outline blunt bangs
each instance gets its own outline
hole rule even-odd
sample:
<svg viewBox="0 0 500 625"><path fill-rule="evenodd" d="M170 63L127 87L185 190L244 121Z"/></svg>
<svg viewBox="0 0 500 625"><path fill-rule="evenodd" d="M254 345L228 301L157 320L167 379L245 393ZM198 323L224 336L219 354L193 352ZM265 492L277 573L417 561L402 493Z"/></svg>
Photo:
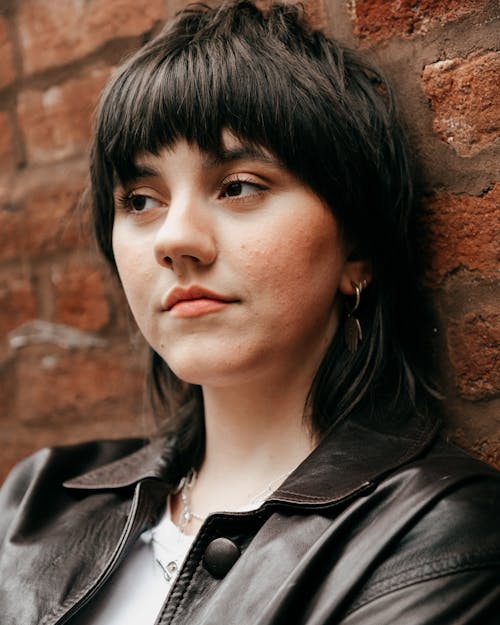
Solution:
<svg viewBox="0 0 500 625"><path fill-rule="evenodd" d="M109 84L103 96L97 118L94 164L101 189L105 171L109 180L109 193L115 182L128 180L138 153L157 153L183 139L204 151L217 154L220 150L223 131L228 130L241 141L268 150L287 168L324 199L336 215L348 236L353 236L368 256L377 257L372 247L374 229L389 228L392 219L384 219L388 206L394 205L394 190L389 188L394 180L394 170L406 161L390 142L394 132L393 107L389 89L384 88L383 79L354 52L344 49L321 33L308 28L297 6L276 6L265 16L252 3L240 3L238 12L230 5L221 7L215 20L211 9L198 7L184 11L176 22L136 54ZM108 195L99 217L104 227L97 237L105 254L112 261L111 239L112 217L102 215L112 207ZM373 206L373 211L366 211L367 202ZM374 83L383 86L374 90Z"/></svg>
<svg viewBox="0 0 500 625"><path fill-rule="evenodd" d="M138 53L120 72L105 91L98 118L97 139L108 161L120 179L126 176L137 154L146 152L157 154L161 148L169 148L182 139L199 146L201 150L217 154L220 150L223 130L228 130L242 141L268 149L288 167L297 171L298 136L308 137L310 132L300 132L305 120L310 120L314 112L310 108L310 93L314 85L325 78L312 76L311 71L305 71L302 59L296 58L279 38L272 24L250 5L228 32L219 24L219 29L203 28L203 16L198 16L198 30L179 46L179 41L171 42L171 28ZM193 27L189 18L174 25L174 29ZM283 56L283 62L276 63L276 54Z"/></svg>

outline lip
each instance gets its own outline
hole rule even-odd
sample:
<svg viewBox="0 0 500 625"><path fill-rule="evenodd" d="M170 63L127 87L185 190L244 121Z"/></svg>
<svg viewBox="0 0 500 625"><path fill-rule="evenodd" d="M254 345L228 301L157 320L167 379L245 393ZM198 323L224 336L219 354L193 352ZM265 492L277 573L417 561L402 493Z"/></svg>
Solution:
<svg viewBox="0 0 500 625"><path fill-rule="evenodd" d="M171 313L172 316L179 317L193 317L215 312L222 309L227 305L238 301L237 299L220 294L198 285L192 285L188 287L182 287L176 286L169 290L162 302L161 306L162 310Z"/></svg>

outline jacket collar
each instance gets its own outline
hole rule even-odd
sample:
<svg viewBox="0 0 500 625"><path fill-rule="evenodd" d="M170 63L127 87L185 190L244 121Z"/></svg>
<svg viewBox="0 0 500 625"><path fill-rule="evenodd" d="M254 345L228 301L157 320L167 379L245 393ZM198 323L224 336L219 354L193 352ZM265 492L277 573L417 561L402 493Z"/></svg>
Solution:
<svg viewBox="0 0 500 625"><path fill-rule="evenodd" d="M153 440L135 452L82 474L64 482L63 486L68 488L89 490L100 489L118 489L131 486L148 478L164 479L165 471L164 450L166 446L165 440L159 438Z"/></svg>
<svg viewBox="0 0 500 625"><path fill-rule="evenodd" d="M367 489L379 482L385 475L421 456L434 440L440 424L435 420L414 418L405 422L394 421L383 428L373 423L369 419L358 416L347 420L332 429L319 445L289 477L273 495L271 499L291 503L297 503L319 505L331 503L347 498L360 490Z"/></svg>
<svg viewBox="0 0 500 625"><path fill-rule="evenodd" d="M327 434L318 446L290 475L272 496L271 500L292 504L323 505L341 500L378 482L383 476L420 456L429 446L434 439L438 428L438 422L416 417L404 422L395 421L383 428L370 423L370 419L358 416L340 423ZM174 456L172 446L163 438L158 438L131 454L65 482L64 487L89 490L98 489L117 489L131 486L148 478L158 479L168 483Z"/></svg>

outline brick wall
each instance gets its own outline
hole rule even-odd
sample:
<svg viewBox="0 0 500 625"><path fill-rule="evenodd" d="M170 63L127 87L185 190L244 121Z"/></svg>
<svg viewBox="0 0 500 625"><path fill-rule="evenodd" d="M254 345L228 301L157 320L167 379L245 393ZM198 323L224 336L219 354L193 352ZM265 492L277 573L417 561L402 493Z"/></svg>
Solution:
<svg viewBox="0 0 500 625"><path fill-rule="evenodd" d="M86 179L86 157L92 112L100 89L120 59L157 31L163 21L184 4L181 0L113 0L3 0L0 9L0 424L2 439L0 480L15 461L40 446L101 436L111 437L147 433L150 423L143 397L143 345L128 316L121 292L94 250L78 212L78 201ZM494 0L398 0L320 0L304 2L315 23L352 45L371 49L396 85L423 168L426 185L425 221L429 231L427 279L439 314L436 342L442 373L450 437L492 464L500 466L499 409L500 374L497 366L500 316L496 300L500 190L498 148L499 113L497 101L500 54L497 47L499 18Z"/></svg>

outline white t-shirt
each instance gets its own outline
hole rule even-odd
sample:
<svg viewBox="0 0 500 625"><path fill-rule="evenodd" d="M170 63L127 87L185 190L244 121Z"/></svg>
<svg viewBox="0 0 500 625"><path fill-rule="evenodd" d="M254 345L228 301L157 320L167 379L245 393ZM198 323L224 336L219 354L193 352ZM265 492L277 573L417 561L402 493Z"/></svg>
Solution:
<svg viewBox="0 0 500 625"><path fill-rule="evenodd" d="M94 599L70 620L70 625L139 625L154 625L159 613L195 538L195 535L184 535L171 520L170 503L169 497L166 508L166 512L155 527L142 533L128 555ZM241 512L257 509L265 499L264 494L260 499L238 509Z"/></svg>
<svg viewBox="0 0 500 625"><path fill-rule="evenodd" d="M70 621L71 625L154 625L161 609L195 537L181 533L171 519L169 503L164 515L160 521L152 530L148 530L141 535L124 561L96 597Z"/></svg>

